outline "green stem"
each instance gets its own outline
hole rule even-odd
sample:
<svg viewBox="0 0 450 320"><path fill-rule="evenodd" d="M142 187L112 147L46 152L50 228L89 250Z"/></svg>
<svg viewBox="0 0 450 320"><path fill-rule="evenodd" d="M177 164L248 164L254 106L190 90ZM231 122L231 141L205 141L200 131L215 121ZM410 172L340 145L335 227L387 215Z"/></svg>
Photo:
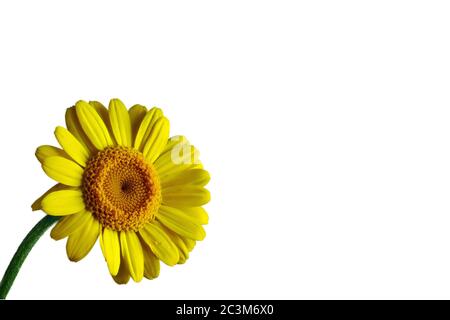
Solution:
<svg viewBox="0 0 450 320"><path fill-rule="evenodd" d="M27 235L18 248L9 265L5 272L4 276L0 283L0 299L5 299L20 269L27 256L33 247L39 239L45 232L48 228L54 224L60 217L56 217L47 215L41 219Z"/></svg>

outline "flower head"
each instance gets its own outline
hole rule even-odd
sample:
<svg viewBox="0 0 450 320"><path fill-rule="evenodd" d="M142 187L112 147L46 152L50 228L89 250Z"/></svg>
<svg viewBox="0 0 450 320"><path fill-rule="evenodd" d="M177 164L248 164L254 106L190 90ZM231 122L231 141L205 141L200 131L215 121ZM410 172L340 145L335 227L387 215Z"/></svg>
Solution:
<svg viewBox="0 0 450 320"><path fill-rule="evenodd" d="M49 215L62 217L51 231L51 237L56 240L68 237L66 248L69 260L78 261L87 255L98 239L110 273L117 283L127 283L130 277L138 283L143 277L153 279L159 275L160 261L170 266L185 263L197 240L201 240L206 236L202 226L208 222L208 216L202 206L210 200L209 192L204 187L209 181L209 175L198 159L198 151L182 136L169 137L169 122L160 109L154 108L147 110L144 106L136 105L128 110L119 99L111 99L108 110L101 103L80 101L66 111L66 128L56 127L55 134L61 148L45 145L37 147L36 155L45 173L58 183L32 204L33 211L41 209Z"/></svg>

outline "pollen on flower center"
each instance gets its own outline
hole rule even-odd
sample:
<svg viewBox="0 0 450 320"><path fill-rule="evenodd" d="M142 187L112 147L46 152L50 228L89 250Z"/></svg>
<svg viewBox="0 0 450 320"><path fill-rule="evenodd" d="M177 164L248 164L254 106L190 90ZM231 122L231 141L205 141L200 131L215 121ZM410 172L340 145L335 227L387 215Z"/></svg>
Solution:
<svg viewBox="0 0 450 320"><path fill-rule="evenodd" d="M152 165L146 162L142 154L131 148L117 146L107 148L99 152L90 159L85 170L83 180L83 192L86 208L94 214L103 226L117 231L138 230L146 223L152 220L161 203L161 192L159 180L156 172Z"/></svg>

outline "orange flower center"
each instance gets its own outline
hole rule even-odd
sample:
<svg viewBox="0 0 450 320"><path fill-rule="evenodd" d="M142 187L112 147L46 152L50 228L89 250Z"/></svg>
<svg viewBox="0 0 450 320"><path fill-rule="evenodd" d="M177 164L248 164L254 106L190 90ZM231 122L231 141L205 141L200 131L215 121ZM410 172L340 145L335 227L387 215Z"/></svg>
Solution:
<svg viewBox="0 0 450 320"><path fill-rule="evenodd" d="M126 231L130 230L137 231L146 223L153 219L160 206L161 200L161 190L158 176L156 171L152 165L146 161L141 153L133 149L119 146L107 148L99 152L90 159L85 170L83 180L83 192L86 208L94 214L103 226L118 231Z"/></svg>

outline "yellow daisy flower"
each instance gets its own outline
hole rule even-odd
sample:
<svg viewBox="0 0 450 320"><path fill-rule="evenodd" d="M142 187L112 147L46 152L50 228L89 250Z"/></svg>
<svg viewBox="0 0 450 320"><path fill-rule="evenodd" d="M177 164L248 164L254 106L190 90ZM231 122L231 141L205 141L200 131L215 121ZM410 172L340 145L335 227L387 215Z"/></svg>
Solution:
<svg viewBox="0 0 450 320"><path fill-rule="evenodd" d="M120 284L128 283L130 276L138 283L144 277L151 279L158 277L160 270L160 260L170 266L185 263L197 240L203 240L205 232L202 226L208 222L208 216L202 206L210 201L210 193L204 187L210 180L209 174L198 160L198 151L182 136L169 137L169 121L158 108L147 109L141 105L135 105L128 110L119 99L111 99L108 110L101 103L80 101L66 111L66 128L56 127L55 134L61 148L45 145L37 148L36 155L45 173L58 183L32 204L33 210L42 210L49 215L62 217L51 231L51 237L56 240L68 238L66 246L67 254L71 261L79 261L87 255L98 239L110 273L115 281Z"/></svg>

